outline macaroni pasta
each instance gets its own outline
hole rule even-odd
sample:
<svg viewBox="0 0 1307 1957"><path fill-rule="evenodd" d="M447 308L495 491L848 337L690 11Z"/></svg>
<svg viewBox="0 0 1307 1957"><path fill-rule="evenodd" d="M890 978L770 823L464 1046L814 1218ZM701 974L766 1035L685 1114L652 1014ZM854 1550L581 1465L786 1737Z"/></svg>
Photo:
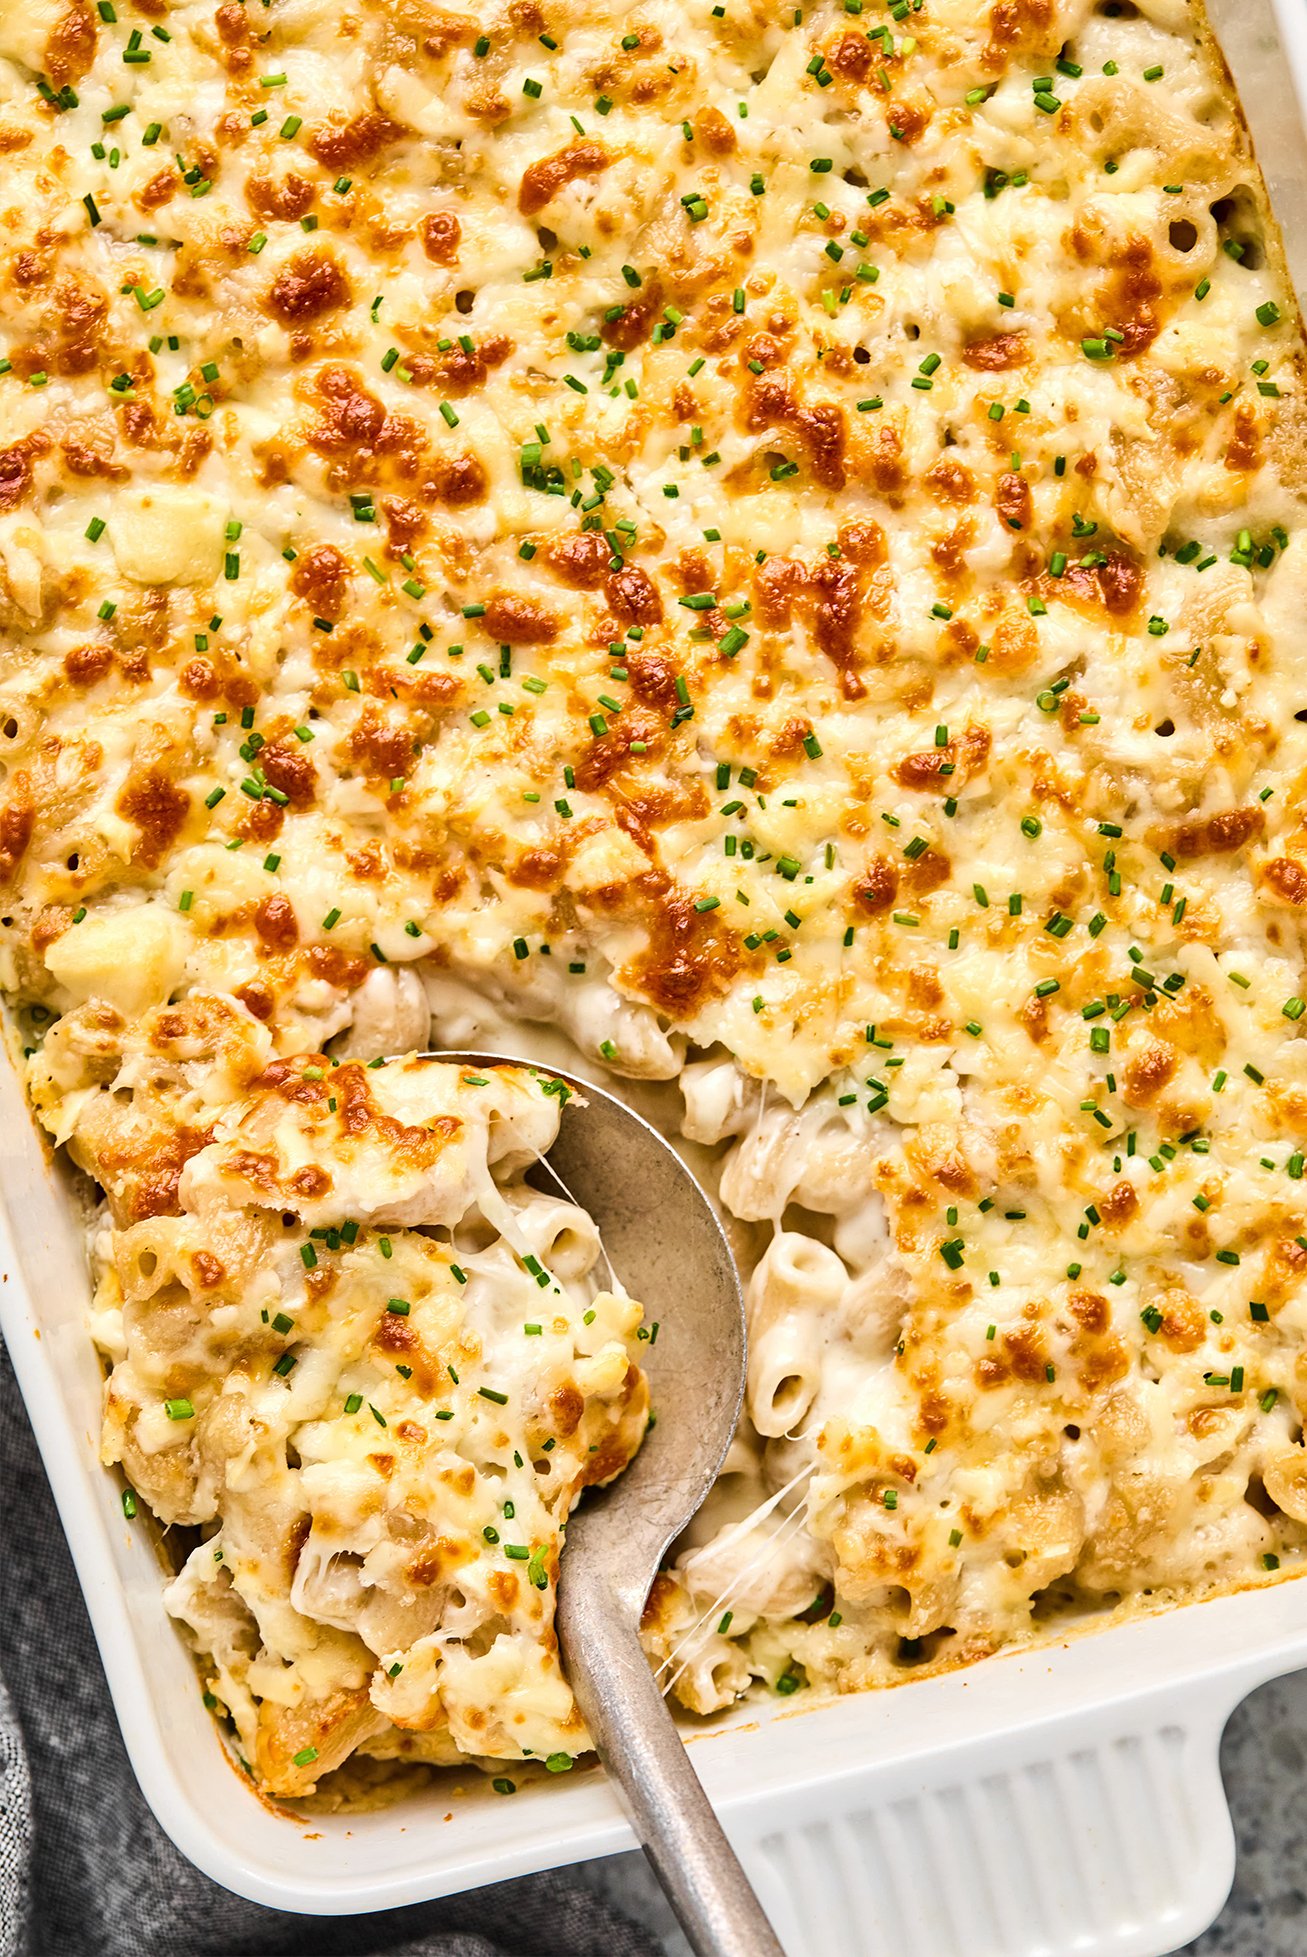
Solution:
<svg viewBox="0 0 1307 1957"><path fill-rule="evenodd" d="M719 1191L749 1280L749 1416L718 1489L650 1599L648 1649L687 1706L707 1714L754 1690L852 1689L979 1657L1078 1614L1170 1602L1297 1568L1307 1541L1304 905L1307 901L1307 561L1301 325L1237 101L1197 7L1180 0L722 0L487 0L32 0L0 10L4 448L0 450L0 977L21 1023L38 1115L97 1183L95 1334L111 1363L104 1447L160 1516L199 1533L169 1593L264 1785L299 1792L344 1758L567 1757L584 1742L551 1644L550 1591L569 1503L629 1458L645 1420L634 1304L595 1285L597 1245L584 1215L530 1193L520 1169L553 1132L547 1070L482 1085L404 1054L481 1044L609 1071L675 1122Z"/></svg>

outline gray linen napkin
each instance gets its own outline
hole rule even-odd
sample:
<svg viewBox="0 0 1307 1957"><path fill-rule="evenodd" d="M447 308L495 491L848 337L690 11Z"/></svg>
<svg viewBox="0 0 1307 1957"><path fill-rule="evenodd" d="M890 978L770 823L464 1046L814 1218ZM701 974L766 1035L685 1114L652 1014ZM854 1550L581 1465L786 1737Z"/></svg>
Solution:
<svg viewBox="0 0 1307 1957"><path fill-rule="evenodd" d="M332 1920L297 1917L237 1899L208 1880L181 1857L150 1815L128 1765L72 1565L7 1356L0 1346L0 1957L382 1957L658 1957L653 1940L562 1873L528 1878L444 1902Z"/></svg>

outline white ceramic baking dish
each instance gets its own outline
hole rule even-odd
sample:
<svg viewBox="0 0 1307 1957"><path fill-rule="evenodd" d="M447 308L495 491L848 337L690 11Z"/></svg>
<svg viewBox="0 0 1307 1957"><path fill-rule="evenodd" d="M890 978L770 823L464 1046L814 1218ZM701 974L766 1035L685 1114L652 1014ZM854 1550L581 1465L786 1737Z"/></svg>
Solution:
<svg viewBox="0 0 1307 1957"><path fill-rule="evenodd" d="M1217 1764L1220 1734L1231 1709L1259 1682L1307 1663L1307 1581L1289 1580L886 1692L743 1719L694 1741L694 1759L792 1957L1162 1957L1201 1931L1218 1912L1232 1879L1235 1846ZM300 1821L262 1806L227 1753L201 1701L193 1665L162 1605L159 1563L145 1526L124 1521L117 1482L97 1465L102 1375L85 1331L87 1285L82 1243L68 1193L31 1125L13 1069L0 1060L0 1316L72 1549L133 1766L154 1813L181 1850L220 1884L267 1905L330 1916L411 1902L630 1847L631 1835L598 1771L497 1797L474 1772L383 1812ZM1239 82L1300 292L1307 288L1307 15L1303 0L1212 0L1209 10ZM1139 0L1146 13L1184 0Z"/></svg>

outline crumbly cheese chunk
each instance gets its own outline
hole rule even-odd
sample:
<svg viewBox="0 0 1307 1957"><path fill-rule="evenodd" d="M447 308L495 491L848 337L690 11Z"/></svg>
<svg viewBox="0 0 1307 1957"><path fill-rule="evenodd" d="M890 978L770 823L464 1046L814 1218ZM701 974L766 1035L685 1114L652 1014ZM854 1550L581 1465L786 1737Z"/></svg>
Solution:
<svg viewBox="0 0 1307 1957"><path fill-rule="evenodd" d="M28 1014L36 1096L85 1161L104 1108L59 1047L63 1026L191 1004L266 1068L326 1049L347 1061L546 1026L618 1077L684 1084L686 1134L711 1150L751 1279L750 1421L715 1504L658 1590L648 1636L689 1704L711 1710L757 1683L861 1685L992 1651L1069 1611L1189 1596L1297 1565L1307 1536L1304 1412L1307 821L1306 527L1302 328L1239 107L1197 6L1154 0L1114 12L1080 0L819 0L800 9L593 0L127 5L42 2L0 29L6 444L0 454L1 981ZM192 1158L158 1215L246 1214L260 1191L218 1139ZM340 1138L286 1117L257 1146L279 1195ZM208 1131L237 1060L168 1087L161 1121ZM537 1656L522 1650L480 1674L497 1705L530 1693ZM168 1180L146 1122L125 1181ZM354 1202L377 1166L362 1148L336 1169ZM299 1192L295 1215L330 1219L332 1197Z"/></svg>

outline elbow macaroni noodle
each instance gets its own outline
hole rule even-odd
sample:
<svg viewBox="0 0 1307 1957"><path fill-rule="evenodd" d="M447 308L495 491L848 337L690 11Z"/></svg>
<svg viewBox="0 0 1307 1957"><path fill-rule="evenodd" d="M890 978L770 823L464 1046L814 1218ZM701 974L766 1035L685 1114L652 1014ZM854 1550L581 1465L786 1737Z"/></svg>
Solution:
<svg viewBox="0 0 1307 1957"><path fill-rule="evenodd" d="M658 1581L645 1621L650 1658L699 1714L759 1691L850 1690L977 1658L1078 1616L1162 1605L1298 1569L1307 1543L1307 975L1304 365L1300 320L1237 101L1197 7L1174 0L819 0L802 8L594 0L277 0L133 9L42 0L0 9L0 148L5 155L0 481L0 983L16 1011L38 1117L95 1184L93 1333L108 1363L104 1455L191 1547L167 1594L257 1780L275 1793L354 1799L431 1762L568 1760L585 1742L552 1641L552 1588L569 1505L629 1460L646 1422L637 1305L602 1283L594 1226L522 1180L557 1123L551 1064L603 1069L674 1126L719 1193L749 1285L748 1420L713 1498ZM436 1048L529 1050L540 1065L480 1084L416 1055Z"/></svg>

